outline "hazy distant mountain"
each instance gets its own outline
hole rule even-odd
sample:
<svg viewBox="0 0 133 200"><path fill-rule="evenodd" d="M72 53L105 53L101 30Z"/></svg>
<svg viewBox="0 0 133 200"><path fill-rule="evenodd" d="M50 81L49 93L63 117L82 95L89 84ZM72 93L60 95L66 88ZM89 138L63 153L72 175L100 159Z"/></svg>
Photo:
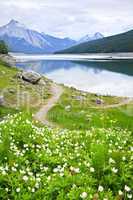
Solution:
<svg viewBox="0 0 133 200"><path fill-rule="evenodd" d="M76 41L69 38L59 38L43 33L42 33L45 40L51 44L53 47L55 52L56 51L61 49L65 49L72 46L76 44Z"/></svg>
<svg viewBox="0 0 133 200"><path fill-rule="evenodd" d="M98 32L93 35L89 35L89 34L79 40L78 43L82 43L95 40L100 39L104 37L101 33Z"/></svg>
<svg viewBox="0 0 133 200"><path fill-rule="evenodd" d="M123 33L116 35L96 40L83 43L70 48L60 52L58 53L102 53L119 52L133 52L133 30Z"/></svg>
<svg viewBox="0 0 133 200"><path fill-rule="evenodd" d="M11 20L8 24L2 27L0 27L0 40L4 40L7 44L9 47L10 51L16 52L31 53L50 53L67 48L71 47L73 45L77 42L68 38L64 38L64 39L54 37L29 29L28 29L22 24L14 20Z"/></svg>

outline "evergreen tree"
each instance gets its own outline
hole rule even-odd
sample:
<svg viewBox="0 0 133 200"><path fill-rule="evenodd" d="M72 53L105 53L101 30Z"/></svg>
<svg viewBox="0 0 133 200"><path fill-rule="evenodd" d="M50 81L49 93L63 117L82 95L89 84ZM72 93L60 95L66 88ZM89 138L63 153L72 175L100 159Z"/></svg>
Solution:
<svg viewBox="0 0 133 200"><path fill-rule="evenodd" d="M3 54L7 54L8 52L8 48L4 41L0 41L0 53Z"/></svg>

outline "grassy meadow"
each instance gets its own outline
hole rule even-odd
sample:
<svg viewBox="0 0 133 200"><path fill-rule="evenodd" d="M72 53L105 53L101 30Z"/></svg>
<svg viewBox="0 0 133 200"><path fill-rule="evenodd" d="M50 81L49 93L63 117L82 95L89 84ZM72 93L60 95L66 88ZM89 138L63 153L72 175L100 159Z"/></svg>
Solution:
<svg viewBox="0 0 133 200"><path fill-rule="evenodd" d="M84 130L78 131L76 130L54 129L46 127L39 127L32 122L32 118L24 114L20 113L9 117L0 123L0 193L0 199L31 200L29 199L60 200L78 200L85 199L89 200L93 199L106 200L113 200L132 199L132 186L133 181L132 177L133 165L133 147L132 132L126 129L116 128L92 128L86 131Z"/></svg>
<svg viewBox="0 0 133 200"><path fill-rule="evenodd" d="M33 85L18 78L19 71L15 68L8 67L4 63L0 62L0 95L4 95L5 101L5 105L0 107L0 199L5 200L99 200L125 200L132 199L133 181L133 108L132 101L128 105L115 108L108 108L108 106L118 104L122 102L123 98L104 96L100 96L86 93L70 88L64 87L64 92L59 101L49 112L47 119L57 126L54 128L45 126L33 120L32 116L41 106L47 102L51 95L50 90L50 81L44 78L46 85ZM28 94L28 105L27 99L23 94ZM100 104L96 102L100 100Z"/></svg>
<svg viewBox="0 0 133 200"><path fill-rule="evenodd" d="M89 129L93 127L100 128L116 128L114 127L126 128L130 130L133 130L133 102L130 103L130 104L118 107L110 108L106 108L106 106L110 105L114 105L119 103L123 101L123 98L118 97L100 96L99 96L92 94L83 93L72 88L65 88L65 91L57 105L51 109L51 110L48 114L48 119L52 121L53 123L57 123L60 127L67 128L72 130L76 129L77 130L81 129L82 130ZM103 104L104 105L99 105L96 103L97 99L100 99Z"/></svg>

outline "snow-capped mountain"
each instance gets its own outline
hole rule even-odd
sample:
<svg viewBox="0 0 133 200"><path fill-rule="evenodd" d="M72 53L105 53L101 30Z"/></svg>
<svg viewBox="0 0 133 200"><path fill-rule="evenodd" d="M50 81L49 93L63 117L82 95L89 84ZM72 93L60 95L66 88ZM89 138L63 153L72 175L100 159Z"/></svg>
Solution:
<svg viewBox="0 0 133 200"><path fill-rule="evenodd" d="M101 33L97 32L93 35L89 35L89 34L85 36L78 41L78 43L82 43L95 40L100 39L102 39L104 37Z"/></svg>
<svg viewBox="0 0 133 200"><path fill-rule="evenodd" d="M51 53L55 51L62 50L70 47L76 43L76 41L66 38L62 39L53 37L30 29L28 29L22 24L17 21L13 20L11 20L8 24L2 27L0 27L0 40L4 40L7 44L9 47L10 51L16 52L31 53Z"/></svg>
<svg viewBox="0 0 133 200"><path fill-rule="evenodd" d="M44 33L40 33L34 30L29 29L24 25L15 20L11 20L7 25L0 27L0 40L4 40L8 46L9 47L9 51L15 52L30 53L51 53L64 50L65 49L69 48L77 44L89 41L98 39L103 38L103 35L102 34L98 32L93 35L87 35L79 40L80 41L76 41L69 38L60 38L49 35Z"/></svg>

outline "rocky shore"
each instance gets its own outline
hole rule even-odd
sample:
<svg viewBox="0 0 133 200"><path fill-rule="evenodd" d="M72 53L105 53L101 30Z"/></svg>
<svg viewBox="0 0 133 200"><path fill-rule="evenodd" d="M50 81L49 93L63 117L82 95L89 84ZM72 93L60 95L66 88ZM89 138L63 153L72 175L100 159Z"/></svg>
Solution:
<svg viewBox="0 0 133 200"><path fill-rule="evenodd" d="M7 54L0 54L0 60L1 60L6 63L8 64L6 65L12 66L10 67L15 66L16 61L11 55Z"/></svg>

